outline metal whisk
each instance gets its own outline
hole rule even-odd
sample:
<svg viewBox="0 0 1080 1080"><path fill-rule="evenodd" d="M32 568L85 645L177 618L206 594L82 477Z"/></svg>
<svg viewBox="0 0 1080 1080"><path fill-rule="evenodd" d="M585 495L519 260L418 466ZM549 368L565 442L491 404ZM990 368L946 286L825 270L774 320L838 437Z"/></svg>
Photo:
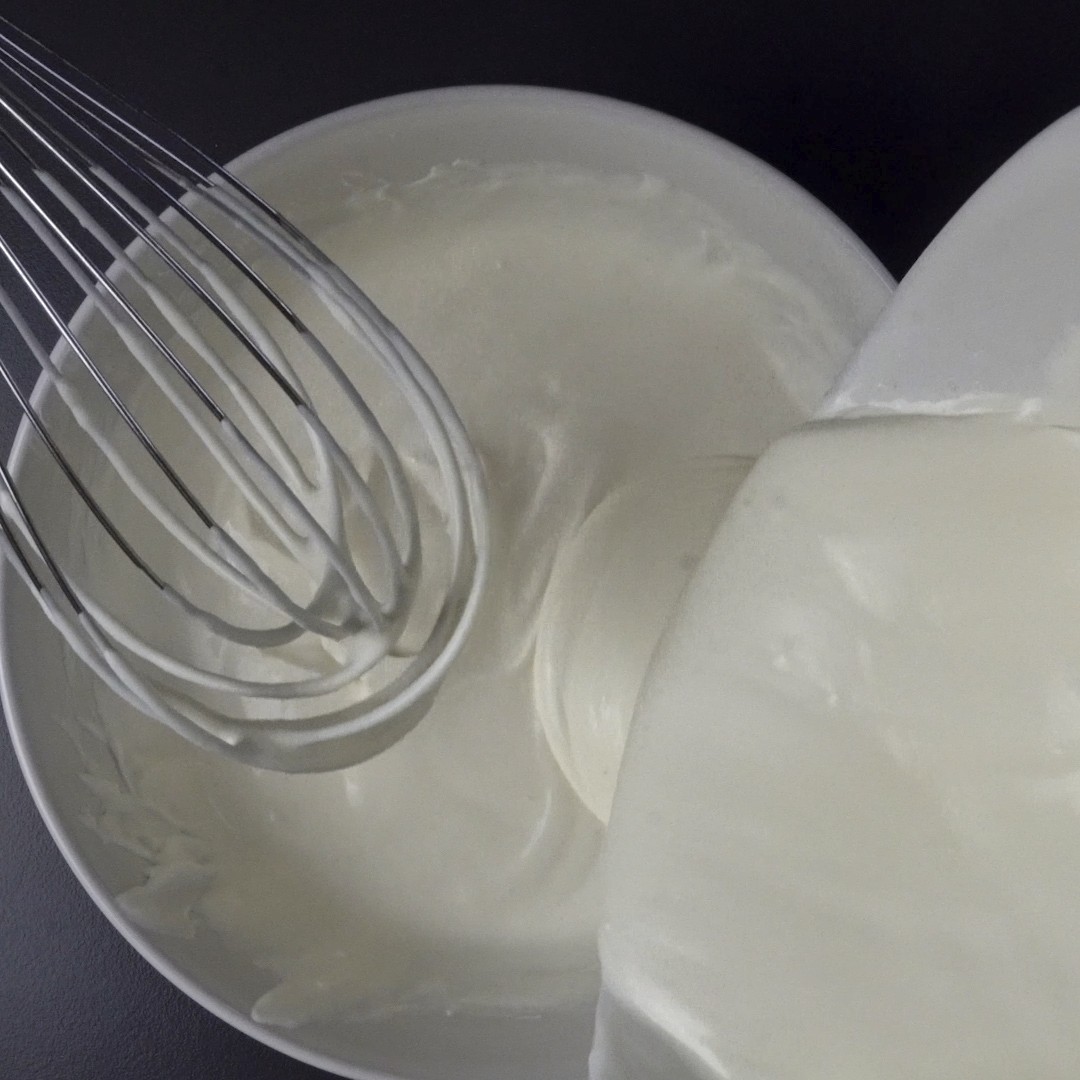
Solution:
<svg viewBox="0 0 1080 1080"><path fill-rule="evenodd" d="M0 27L0 308L41 372L31 395L6 351L0 358L0 377L23 411L23 437L53 470L42 497L79 503L85 526L62 543L39 528L19 469L0 466L2 547L70 647L116 695L193 742L254 765L284 771L333 769L370 756L397 740L420 719L470 627L485 579L488 556L486 505L480 466L452 403L426 363L364 293L301 232L234 176L179 137L134 111L5 22ZM94 569L100 561L124 564L123 585Z"/></svg>

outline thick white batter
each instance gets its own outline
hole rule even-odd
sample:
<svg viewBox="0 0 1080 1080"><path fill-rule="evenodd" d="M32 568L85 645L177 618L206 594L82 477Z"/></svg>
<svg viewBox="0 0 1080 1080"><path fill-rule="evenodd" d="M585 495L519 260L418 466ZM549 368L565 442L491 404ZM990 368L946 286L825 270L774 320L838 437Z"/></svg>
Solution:
<svg viewBox="0 0 1080 1080"><path fill-rule="evenodd" d="M758 462L701 562L651 671L633 727L608 837L610 879L601 944L605 989L592 1065L595 1080L1018 1080L1073 1080L1080 1072L1080 680L1080 434L1000 417L882 419L813 425L774 444Z"/></svg>
<svg viewBox="0 0 1080 1080"><path fill-rule="evenodd" d="M490 587L475 632L426 720L401 743L369 763L338 773L306 777L264 773L209 757L101 696L100 724L76 731L100 805L92 827L146 857L148 879L121 898L131 916L151 927L185 935L205 925L266 970L268 988L254 1007L255 1018L282 1025L337 1013L361 1016L401 1010L530 1011L596 994L599 897L597 866L613 769L603 773L586 809L552 755L537 706L542 685L559 698L547 727L566 721L562 708L598 717L616 760L627 719L649 648L716 515L751 457L813 410L849 348L809 292L777 271L703 207L654 181L588 178L541 168L502 173L460 165L414 185L356 195L354 214L319 238L330 254L356 277L426 356L459 408L488 471L496 550ZM599 708L580 672L561 679L557 630L570 604L596 583L618 593L618 606L597 605L585 630L588 657L604 659L616 708ZM698 479L685 485L694 535L674 538L656 524L649 484L687 471ZM646 544L623 548L630 567L600 580L592 573L589 536L634 528L635 505L650 521ZM546 613L545 661L533 668L540 610ZM92 544L85 556L109 572L107 555ZM573 539L596 507L585 541ZM703 476L711 505L697 506ZM569 544L552 588L551 567Z"/></svg>

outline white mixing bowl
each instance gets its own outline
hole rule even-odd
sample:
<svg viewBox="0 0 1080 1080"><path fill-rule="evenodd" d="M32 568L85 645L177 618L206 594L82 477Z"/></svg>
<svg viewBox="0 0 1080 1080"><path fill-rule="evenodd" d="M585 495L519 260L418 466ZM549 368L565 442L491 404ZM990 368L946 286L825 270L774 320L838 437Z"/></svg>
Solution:
<svg viewBox="0 0 1080 1080"><path fill-rule="evenodd" d="M362 174L399 182L420 178L434 166L461 159L494 164L545 162L610 173L655 175L704 200L814 292L853 341L861 340L890 294L891 281L881 267L839 221L787 179L731 144L665 116L600 98L550 90L493 87L455 89L407 95L348 109L281 135L236 161L236 170L312 233L340 213L349 193L348 177ZM82 823L92 796L80 779L81 761L59 720L85 709L84 697L66 676L61 644L7 564L0 575L0 667L3 705L20 762L44 820L83 885L120 932L167 978L214 1013L264 1043L343 1076L373 1080L582 1080L592 1025L591 1009L580 1008L517 1020L449 1017L374 1023L322 1022L289 1031L261 1027L249 1018L252 1003L267 989L269 976L206 932L189 941L152 934L131 924L113 898L142 879L144 868L138 857L105 842ZM12 453L15 470L27 469L28 432L23 428ZM69 511L68 502L54 498L44 511L61 523Z"/></svg>

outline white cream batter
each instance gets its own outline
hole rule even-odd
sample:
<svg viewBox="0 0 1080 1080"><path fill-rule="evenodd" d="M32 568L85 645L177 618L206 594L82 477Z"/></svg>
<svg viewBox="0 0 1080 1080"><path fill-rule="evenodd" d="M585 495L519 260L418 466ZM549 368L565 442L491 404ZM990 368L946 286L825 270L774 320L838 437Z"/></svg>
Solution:
<svg viewBox="0 0 1080 1080"><path fill-rule="evenodd" d="M601 946L605 990L592 1065L595 1080L943 1080L1073 1080L1080 1072L1080 785L1080 684L1080 433L997 417L880 419L812 425L776 443L759 461L716 534L655 660L632 730L608 838L609 884Z"/></svg>
<svg viewBox="0 0 1080 1080"><path fill-rule="evenodd" d="M120 899L133 918L158 931L191 935L212 931L267 972L253 1015L268 1023L290 1025L339 1013L358 1017L405 1011L527 1013L595 995L601 826L568 785L548 746L534 696L536 680L559 688L558 663L534 676L533 654L541 605L548 614L548 645L571 596L580 596L591 576L587 529L553 580L557 595L544 597L553 565L588 517L633 529L601 508L620 491L648 491L649 478L713 469L719 485L693 536L674 540L653 520L646 545L625 549L650 572L663 563L664 583L626 590L626 571L600 582L621 596L616 618L594 617L585 632L591 656L635 657L610 669L616 708L599 710L577 671L561 704L623 732L646 656L678 587L745 459L810 414L849 348L808 290L782 274L699 204L651 180L590 178L542 168L500 172L459 165L411 186L357 194L353 214L318 238L330 255L356 277L427 358L459 408L488 472L495 546L491 584L474 633L426 719L405 740L370 762L342 772L308 777L265 773L211 757L100 696L100 721L75 729L100 806L91 827L145 857L148 877ZM601 817L610 798L610 767L591 796L574 783ZM109 574L108 556L91 541L85 557Z"/></svg>

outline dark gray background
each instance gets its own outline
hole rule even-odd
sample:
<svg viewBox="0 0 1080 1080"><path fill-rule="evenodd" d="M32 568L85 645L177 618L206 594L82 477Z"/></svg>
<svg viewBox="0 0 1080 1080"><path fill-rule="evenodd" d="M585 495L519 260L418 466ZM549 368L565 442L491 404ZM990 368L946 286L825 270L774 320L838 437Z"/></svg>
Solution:
<svg viewBox="0 0 1080 1080"><path fill-rule="evenodd" d="M1000 163L1044 126L1080 103L1080 12L1074 0L800 2L796 0L536 0L305 0L287 5L251 0L6 0L0 12L225 160L292 125L345 105L407 90L466 83L527 83L591 91L658 108L739 143L793 177L845 220L899 277L951 214ZM0 739L0 1080L294 1080L324 1076L239 1034L183 997L121 940L77 885L38 819L5 737Z"/></svg>

